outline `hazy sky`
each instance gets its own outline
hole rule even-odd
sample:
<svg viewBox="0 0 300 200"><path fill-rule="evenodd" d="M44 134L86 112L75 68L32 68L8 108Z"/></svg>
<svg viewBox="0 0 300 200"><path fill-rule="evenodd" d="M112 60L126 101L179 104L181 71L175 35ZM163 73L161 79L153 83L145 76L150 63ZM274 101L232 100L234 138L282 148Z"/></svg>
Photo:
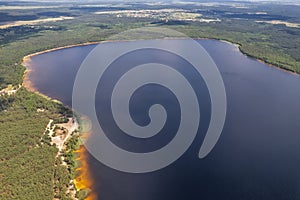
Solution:
<svg viewBox="0 0 300 200"><path fill-rule="evenodd" d="M285 3L292 4L300 4L300 0L20 0L18 1L31 2L46 2L50 3L56 2L60 2L62 3L66 2L90 3L98 3L96 2L103 3L123 2L149 2L147 3L154 2L198 2L233 2L237 1L242 2L240 1L251 2L270 2L279 3L287 4Z"/></svg>

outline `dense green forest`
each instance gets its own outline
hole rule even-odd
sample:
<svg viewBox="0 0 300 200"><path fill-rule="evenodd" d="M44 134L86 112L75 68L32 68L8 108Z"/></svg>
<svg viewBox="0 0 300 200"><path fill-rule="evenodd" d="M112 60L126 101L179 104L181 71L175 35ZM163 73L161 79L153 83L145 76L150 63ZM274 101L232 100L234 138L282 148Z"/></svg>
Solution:
<svg viewBox="0 0 300 200"><path fill-rule="evenodd" d="M249 15L239 15L236 9L229 7L214 7L210 9L206 8L196 12L201 12L209 17L216 17L221 18L222 22L211 23L168 21L146 18L119 17L112 15L94 15L93 12L103 9L95 7L90 8L75 7L65 8L67 7L43 10L38 13L34 10L19 11L0 11L0 21L11 20L33 20L41 17L54 16L74 16L75 19L56 22L49 22L42 25L29 26L29 25L0 29L0 90L10 85L17 86L22 83L25 67L21 65L23 57L29 54L57 47L88 42L98 42L104 40L113 34L129 29L147 26L167 27L184 33L193 38L209 38L226 40L240 45L240 50L246 54L290 71L300 73L300 28L296 28L279 25L260 23L255 22L257 16ZM75 164L73 151L78 141L76 137L68 143L68 147L64 154L67 159L68 167L59 165L60 160L55 158L57 148L47 143L41 143L41 138L49 120L65 116L70 111L59 103L51 101L37 94L28 91L22 87L13 95L0 95L0 102L0 199L4 200L17 199L31 200L38 199L50 200L54 198L53 187L57 192L56 197L60 199L71 199L64 193L70 180L76 175L74 171ZM267 8L265 4L262 8L254 7L247 11L255 12L261 9L268 9L274 13L268 17L300 22L295 16L300 16L299 9L290 8L290 12L286 13L275 6ZM137 5L134 9L145 9L145 5ZM227 12L236 12L236 15L228 15ZM38 109L44 109L46 112L37 112ZM157 9L153 5L150 9ZM187 5L185 9L192 9ZM178 8L175 5L170 8Z"/></svg>
<svg viewBox="0 0 300 200"><path fill-rule="evenodd" d="M41 144L41 137L50 118L67 114L67 109L62 105L48 100L39 95L27 91L22 88L13 96L1 96L1 100L2 108L0 122L0 153L1 157L0 162L0 195L1 199L26 199L30 200L35 199L53 199L53 179L55 156L57 152L57 148L47 144ZM44 109L46 112L37 112L37 109Z"/></svg>

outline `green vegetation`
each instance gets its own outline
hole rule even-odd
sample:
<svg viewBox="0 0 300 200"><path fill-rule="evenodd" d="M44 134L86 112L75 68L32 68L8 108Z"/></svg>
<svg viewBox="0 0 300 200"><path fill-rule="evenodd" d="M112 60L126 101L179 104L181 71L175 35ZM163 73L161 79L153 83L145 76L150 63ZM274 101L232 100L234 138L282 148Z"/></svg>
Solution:
<svg viewBox="0 0 300 200"><path fill-rule="evenodd" d="M68 121L68 117L72 117L72 115L70 116L65 116L53 119L53 122L51 123L56 124L67 123Z"/></svg>
<svg viewBox="0 0 300 200"><path fill-rule="evenodd" d="M59 165L55 166L54 181L55 179L54 186L55 184L54 189L55 193L54 197L61 200L69 200L74 199L67 194L67 189L69 185L71 176L70 178L67 168L64 166L60 165L60 163L57 164Z"/></svg>
<svg viewBox="0 0 300 200"><path fill-rule="evenodd" d="M74 175L76 165L75 158L75 152L73 152L79 148L79 137L77 133L77 135L73 135L70 139L66 144L66 148L63 153L64 157L64 161L68 164L68 169L73 179L74 177L75 179L75 173Z"/></svg>
<svg viewBox="0 0 300 200"><path fill-rule="evenodd" d="M53 199L53 178L55 158L57 151L56 147L46 143L42 144L43 137L41 138L50 117L56 117L65 113L66 109L61 105L48 100L36 94L27 91L22 88L13 96L10 96L10 106L6 110L1 112L0 125L0 133L1 137L0 142L0 199L6 200L17 199L31 200L34 199ZM43 108L46 112L36 112L39 108Z"/></svg>
<svg viewBox="0 0 300 200"><path fill-rule="evenodd" d="M57 47L104 40L113 34L126 30L146 26L154 26L170 28L177 30L195 38L209 38L226 40L240 45L241 51L253 57L294 72L300 73L300 29L288 27L281 25L274 25L254 22L259 17L255 15L241 15L239 9L228 6L206 8L208 7L180 5L185 9L193 9L209 18L220 18L222 22L210 23L171 21L162 21L148 17L140 18L126 17L120 18L114 15L96 15L92 13L106 8L82 8L78 7L46 9L38 13L34 10L10 11L0 12L0 21L7 19L15 20L26 19L36 19L41 17L66 16L74 16L76 19L34 25L30 25L0 29L0 90L10 85L16 86L22 83L22 79L25 69L21 64L23 57L29 54ZM63 154L68 165L67 167L61 165L60 157L56 160L57 148L50 145L50 138L43 134L50 118L55 120L51 126L57 123L64 123L70 114L70 110L58 103L21 88L16 94L0 96L0 186L0 199L6 200L17 199L27 200L59 198L65 200L72 199L66 192L71 179L76 175L75 171L74 152L78 144L78 139L76 135L68 142L67 147ZM271 13L263 19L279 19L299 23L300 9L264 5L260 7L256 5L242 11L254 13L266 9ZM76 193L80 200L87 195L86 189ZM150 9L144 5L137 4L134 9ZM152 10L160 7L150 6ZM45 112L37 112L41 108ZM171 4L170 8L177 8ZM283 10L289 9L288 13ZM236 13L235 15L225 13Z"/></svg>
<svg viewBox="0 0 300 200"><path fill-rule="evenodd" d="M62 163L61 156L59 156L56 162L54 170L54 197L59 199L62 200L67 200L74 199L68 194L72 191L69 191L70 181L71 180L75 179L76 176L75 169L77 167L77 163L75 161L75 152L79 147L79 135L75 133L73 133L73 135L66 144L66 148L63 152L64 161L67 165L68 166L61 165Z"/></svg>
<svg viewBox="0 0 300 200"><path fill-rule="evenodd" d="M62 8L63 14L76 16L73 20L68 20L56 22L50 22L40 25L15 27L8 32L0 29L0 61L0 88L4 88L9 84L16 85L20 83L24 72L24 67L21 66L21 60L25 55L57 47L88 42L101 41L114 34L126 30L139 27L150 26L157 26L175 29L186 34L191 37L198 38L203 38L222 39L241 45L240 49L245 53L251 56L285 69L295 72L300 73L300 28L287 27L284 25L275 25L255 22L260 18L255 19L251 14L251 19L245 19L248 15L243 15L243 19L232 18L237 15L225 15L226 12L241 12L240 10L225 6L221 8L212 7L213 14L206 10L200 11L196 11L204 15L207 14L207 18L220 18L221 22L208 23L192 22L187 22L183 23L179 21L166 22L151 18L140 18L126 17L120 18L115 15L96 15L84 9L72 8L68 9ZM292 19L299 23L299 19L295 18L296 14L300 15L300 10L283 7L272 7L274 14L270 13L267 17L274 19ZM254 13L266 8L254 7L244 11ZM284 16L276 14L286 9L291 11ZM23 15L34 15L33 11L29 10ZM147 9L144 4L140 9ZM92 11L98 11L94 7ZM57 13L57 8L54 13Z"/></svg>
<svg viewBox="0 0 300 200"><path fill-rule="evenodd" d="M86 198L90 192L90 190L88 189L82 189L84 190L80 190L77 194L77 198L80 200L82 200Z"/></svg>
<svg viewBox="0 0 300 200"><path fill-rule="evenodd" d="M210 27L203 26L199 31L199 27L189 26L184 28L177 27L177 29L181 30L193 37L201 37L226 40L240 45L240 50L244 53L250 56L264 61L268 63L300 74L300 29L291 28L283 26L276 26L268 24L258 24L252 21L245 21L231 20L229 24L223 23L211 25Z"/></svg>

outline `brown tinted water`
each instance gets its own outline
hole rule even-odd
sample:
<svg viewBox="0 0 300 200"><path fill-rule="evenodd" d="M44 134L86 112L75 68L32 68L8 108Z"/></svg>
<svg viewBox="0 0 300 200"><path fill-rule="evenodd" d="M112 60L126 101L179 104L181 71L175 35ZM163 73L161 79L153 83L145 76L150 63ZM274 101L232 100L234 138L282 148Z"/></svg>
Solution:
<svg viewBox="0 0 300 200"><path fill-rule="evenodd" d="M92 187L100 200L178 200L187 199L191 200L248 199L289 199L300 199L300 76L291 74L268 66L246 56L239 52L236 46L223 42L212 40L199 40L198 42L206 49L217 65L223 78L226 90L228 107L226 122L220 139L211 153L205 159L199 159L197 155L209 123L210 111L210 102L206 87L202 79L195 76L194 71L187 67L183 66L178 67L187 78L196 84L195 88L200 99L201 115L200 129L194 142L187 152L173 164L161 170L145 174L130 174L116 171L102 164L87 152L87 158L94 184ZM68 105L72 105L72 93L74 80L81 63L86 56L96 45L89 45L55 51L32 57L29 68L33 70L28 76L35 88L42 93L59 100ZM171 114L178 112L178 103L167 90L156 85L149 85L135 95L133 117L139 124L147 124L147 118L144 114L145 106L159 100ZM156 141L149 141L146 146L139 140L132 140L122 137L118 130L111 120L107 120L106 126L111 132L110 139L124 148L133 148L137 151L151 150L161 147L172 138L172 133L177 127L178 118L176 114L170 116L170 120L166 129L170 134L156 138ZM101 106L103 101L99 91L96 95L96 104L97 114L105 116L106 109ZM141 52L140 59L149 54L154 54L158 52ZM167 57L170 62L177 63L176 57ZM132 55L131 59L136 59L136 55ZM154 100L152 93L157 94ZM114 72L111 73L113 80ZM118 45L122 45L121 41Z"/></svg>

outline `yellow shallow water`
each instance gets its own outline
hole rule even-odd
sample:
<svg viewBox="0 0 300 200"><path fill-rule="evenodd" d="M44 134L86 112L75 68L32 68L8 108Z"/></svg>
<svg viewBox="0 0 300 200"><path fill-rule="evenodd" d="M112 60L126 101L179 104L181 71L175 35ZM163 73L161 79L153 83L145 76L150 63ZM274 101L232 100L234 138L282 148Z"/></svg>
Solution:
<svg viewBox="0 0 300 200"><path fill-rule="evenodd" d="M80 167L76 169L76 171L80 171L79 174L79 175L74 181L77 190L86 189L90 190L90 192L86 200L97 200L97 196L92 190L94 181L93 183L93 181L89 168L87 161L87 151L85 147L83 146L82 146L75 152L79 154L79 158L77 159L80 163L81 165Z"/></svg>

